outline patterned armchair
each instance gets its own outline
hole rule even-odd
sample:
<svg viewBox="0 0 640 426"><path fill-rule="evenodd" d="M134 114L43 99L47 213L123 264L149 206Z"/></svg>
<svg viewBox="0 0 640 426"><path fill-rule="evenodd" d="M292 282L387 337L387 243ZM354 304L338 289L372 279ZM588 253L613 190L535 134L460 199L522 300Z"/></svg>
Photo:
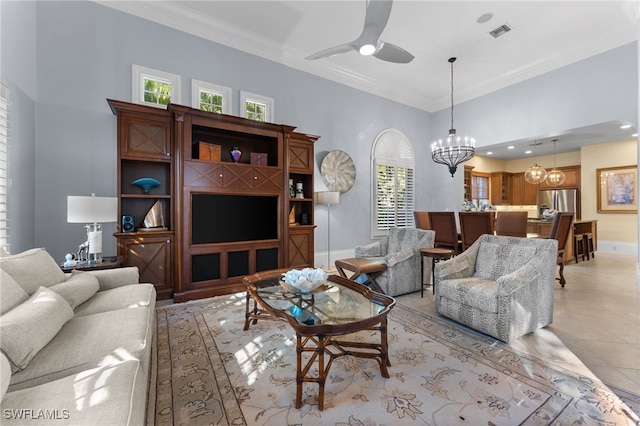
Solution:
<svg viewBox="0 0 640 426"><path fill-rule="evenodd" d="M534 239L489 235L483 235L463 253L449 260L437 263L435 267L435 306L438 313L474 329L506 342L519 337L551 323L553 318L553 304L557 250L557 241L549 239Z"/></svg>
<svg viewBox="0 0 640 426"><path fill-rule="evenodd" d="M378 257L383 258L388 269L375 280L387 295L394 296L421 290L422 286L421 263L420 248L432 248L434 244L435 232L431 230L400 228L391 228L388 236L365 246L356 246L355 251L355 257ZM431 277L431 271L430 264L425 263L424 278L428 283Z"/></svg>

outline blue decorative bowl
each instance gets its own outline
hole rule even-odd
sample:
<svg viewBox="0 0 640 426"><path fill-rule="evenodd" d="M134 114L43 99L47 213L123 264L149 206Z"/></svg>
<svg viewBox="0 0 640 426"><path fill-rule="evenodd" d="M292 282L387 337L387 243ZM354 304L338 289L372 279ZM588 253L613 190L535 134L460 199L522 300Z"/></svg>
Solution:
<svg viewBox="0 0 640 426"><path fill-rule="evenodd" d="M144 177L146 178L141 178L131 182L134 185L140 186L142 189L144 194L149 194L150 189L156 187L160 185L160 182L157 180L152 178Z"/></svg>

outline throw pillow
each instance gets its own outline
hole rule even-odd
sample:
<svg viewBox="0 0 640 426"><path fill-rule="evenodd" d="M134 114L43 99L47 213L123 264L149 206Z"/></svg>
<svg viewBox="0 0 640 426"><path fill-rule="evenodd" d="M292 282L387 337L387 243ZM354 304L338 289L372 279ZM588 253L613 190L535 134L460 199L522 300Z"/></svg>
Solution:
<svg viewBox="0 0 640 426"><path fill-rule="evenodd" d="M32 295L37 291L40 286L48 287L65 281L65 276L62 270L56 262L46 250L42 248L36 248L11 256L0 258L0 269L4 270L26 291L28 295Z"/></svg>
<svg viewBox="0 0 640 426"><path fill-rule="evenodd" d="M73 316L73 312L68 304L61 296L47 288L41 287L27 301L3 315L0 324L0 348L10 361L12 372L16 372L24 369L36 354L55 337L60 330Z"/></svg>
<svg viewBox="0 0 640 426"><path fill-rule="evenodd" d="M49 289L57 293L65 299L73 309L86 301L94 295L99 289L99 283L97 278L92 274L80 271L74 270L65 282L49 287Z"/></svg>
<svg viewBox="0 0 640 426"><path fill-rule="evenodd" d="M4 270L0 270L0 315L3 315L10 310L27 300L29 297L20 285Z"/></svg>
<svg viewBox="0 0 640 426"><path fill-rule="evenodd" d="M499 244L482 241L479 248L476 263L475 271L473 276L488 279L494 281L503 276L515 271L523 266L533 258L536 249L532 246L525 246L509 244Z"/></svg>

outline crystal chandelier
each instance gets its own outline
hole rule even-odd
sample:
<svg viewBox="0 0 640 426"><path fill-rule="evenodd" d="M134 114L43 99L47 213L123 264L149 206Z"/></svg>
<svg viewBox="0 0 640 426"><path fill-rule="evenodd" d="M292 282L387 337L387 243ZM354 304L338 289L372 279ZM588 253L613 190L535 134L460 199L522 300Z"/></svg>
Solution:
<svg viewBox="0 0 640 426"><path fill-rule="evenodd" d="M448 137L443 141L442 139L433 142L431 146L432 152L432 159L434 162L448 166L450 174L453 178L458 165L472 158L475 153L475 139L470 137L461 137L456 135L456 130L453 125L453 111L454 107L453 94L453 64L457 59L453 57L448 60L451 65L451 125Z"/></svg>
<svg viewBox="0 0 640 426"><path fill-rule="evenodd" d="M526 181L531 184L538 184L544 181L547 177L547 171L542 167L537 164L537 154L536 156L536 161L533 166L530 166L528 170L525 172L524 176ZM534 143L534 154L536 151L536 146L538 145L537 140Z"/></svg>
<svg viewBox="0 0 640 426"><path fill-rule="evenodd" d="M547 174L546 181L548 185L553 186L560 186L565 182L566 178L565 173L560 170L556 169L556 145L557 139L553 139L552 141L554 144L554 168Z"/></svg>

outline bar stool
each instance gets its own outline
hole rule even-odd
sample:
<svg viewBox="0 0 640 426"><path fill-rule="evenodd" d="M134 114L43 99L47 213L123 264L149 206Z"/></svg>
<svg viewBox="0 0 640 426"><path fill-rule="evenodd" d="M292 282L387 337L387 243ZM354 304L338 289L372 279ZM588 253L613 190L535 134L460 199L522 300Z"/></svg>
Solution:
<svg viewBox="0 0 640 426"><path fill-rule="evenodd" d="M578 256L581 256L583 261L585 261L585 255L588 261L588 256L587 252L585 248L585 241L584 234L580 233L576 233L578 234L574 234L574 254L575 262L578 263Z"/></svg>
<svg viewBox="0 0 640 426"><path fill-rule="evenodd" d="M590 232L585 232L587 233L583 233L583 246L586 253L587 259L588 261L590 258L595 258L594 247L593 238L593 234Z"/></svg>
<svg viewBox="0 0 640 426"><path fill-rule="evenodd" d="M442 260L446 260L451 258L455 255L454 250L445 248L436 247L436 248L420 248L421 260L422 286L421 287L421 298L424 294L424 287L429 284L424 282L424 258L427 257L432 259L432 292L435 293L435 278L434 273L435 267L435 263Z"/></svg>

